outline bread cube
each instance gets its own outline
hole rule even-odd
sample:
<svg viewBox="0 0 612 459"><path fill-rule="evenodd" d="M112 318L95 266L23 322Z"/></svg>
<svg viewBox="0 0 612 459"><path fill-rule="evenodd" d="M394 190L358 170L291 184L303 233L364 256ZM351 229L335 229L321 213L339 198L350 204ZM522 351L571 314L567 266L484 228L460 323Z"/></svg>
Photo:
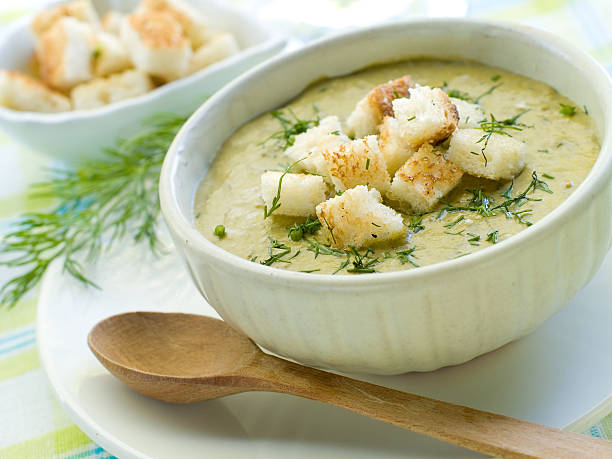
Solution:
<svg viewBox="0 0 612 459"><path fill-rule="evenodd" d="M325 200L326 196L326 186L322 177L313 175L288 173L283 176L283 172L267 171L261 177L261 187L262 197L268 209L272 208L274 199L278 193L279 183L282 177L281 189L279 202L280 206L273 212L280 215L299 216L307 217L314 215L316 205Z"/></svg>
<svg viewBox="0 0 612 459"><path fill-rule="evenodd" d="M310 128L307 131L296 136L293 145L285 150L285 154L289 157L292 162L301 161L295 166L297 170L312 172L323 176L327 178L329 175L325 161L322 154L324 151L336 148L350 139L341 131L341 125L337 116L329 116L320 120L318 125Z"/></svg>
<svg viewBox="0 0 612 459"><path fill-rule="evenodd" d="M70 17L82 22L89 23L96 26L99 22L99 18L93 6L89 0L74 0L68 2L59 4L45 10L35 16L31 24L31 28L35 35L39 37L46 32L59 20L66 17Z"/></svg>
<svg viewBox="0 0 612 459"><path fill-rule="evenodd" d="M384 158L379 148L376 136L373 135L345 143L332 150L325 150L323 154L332 183L339 192L360 185L368 185L382 191L386 191L390 184L390 178Z"/></svg>
<svg viewBox="0 0 612 459"><path fill-rule="evenodd" d="M464 172L454 164L435 152L430 144L424 144L396 173L390 188L389 197L409 206L414 212L425 212L431 209L438 201L458 184Z"/></svg>
<svg viewBox="0 0 612 459"><path fill-rule="evenodd" d="M24 111L53 113L67 111L71 109L71 104L69 99L65 96L48 88L39 81L26 75L21 74L17 72L6 70L0 70L0 105L16 110Z"/></svg>
<svg viewBox="0 0 612 459"><path fill-rule="evenodd" d="M94 30L91 25L79 21L71 17L65 17L60 19L48 30L42 36L38 43L36 52L40 67L41 76L44 82L55 89L67 90L80 83L90 80L93 76L92 63L95 46L95 37Z"/></svg>
<svg viewBox="0 0 612 459"><path fill-rule="evenodd" d="M119 38L111 34L104 32L100 32L96 34L96 44L93 53L93 57L94 75L100 77L106 76L123 71L132 67L132 63L127 51Z"/></svg>
<svg viewBox="0 0 612 459"><path fill-rule="evenodd" d="M478 127L480 121L486 120L486 116L482 108L477 104L473 104L461 99L454 98L450 97L451 102L456 106L459 119L458 128L461 129Z"/></svg>
<svg viewBox="0 0 612 459"><path fill-rule="evenodd" d="M128 16L122 25L121 37L130 54L131 59L137 69L166 81L170 81L180 78L188 72L190 60L193 54L189 40L183 34L180 24L170 15L154 11L141 11Z"/></svg>
<svg viewBox="0 0 612 459"><path fill-rule="evenodd" d="M321 223L323 231L327 234L330 244L338 248L344 249L350 246L361 247L367 247L373 244L402 236L405 231L402 216L393 209L382 204L382 198L380 192L375 189L369 189L365 186L356 186L340 195L319 204L316 208L317 217Z"/></svg>
<svg viewBox="0 0 612 459"><path fill-rule="evenodd" d="M126 17L126 15L114 10L110 10L103 17L101 22L102 30L107 33L117 36L120 36L122 24Z"/></svg>
<svg viewBox="0 0 612 459"><path fill-rule="evenodd" d="M519 174L525 165L525 147L522 142L506 135L492 133L487 143L487 133L479 129L462 129L455 132L451 138L450 145L446 155L447 159L451 161L469 174L494 180L509 180ZM482 150L484 147L484 155Z"/></svg>
<svg viewBox="0 0 612 459"><path fill-rule="evenodd" d="M407 75L380 85L371 90L364 98L359 101L347 120L347 131L355 137L362 137L368 135L378 133L378 125L382 122L384 117L393 115L392 101L395 99L409 96L409 91L414 85L409 76Z"/></svg>
<svg viewBox="0 0 612 459"><path fill-rule="evenodd" d="M393 176L398 169L413 155L414 151L410 143L403 138L400 131L398 120L388 115L380 126L380 131L379 146L385 160L389 174Z"/></svg>
<svg viewBox="0 0 612 459"><path fill-rule="evenodd" d="M71 92L71 96L75 110L86 110L101 107L116 102L135 97L145 94L153 89L153 85L149 76L141 71L135 70L129 70L122 73L112 75L107 78L99 78L75 87Z"/></svg>
<svg viewBox="0 0 612 459"><path fill-rule="evenodd" d="M191 42L193 49L197 49L203 45L208 40L210 35L208 22L202 14L190 5L181 0L144 0L139 8L146 10L155 11L172 16L181 26L185 35Z"/></svg>
<svg viewBox="0 0 612 459"><path fill-rule="evenodd" d="M448 138L455 130L459 121L456 107L450 100L446 93L439 88L431 88L426 85L410 89L410 98L394 99L393 104L394 117L398 120L398 125L403 138L410 143L415 150L425 143L436 144L441 142Z"/></svg>
<svg viewBox="0 0 612 459"><path fill-rule="evenodd" d="M237 42L233 35L229 33L221 33L215 35L205 44L195 51L190 64L190 73L193 73L206 67L214 63L218 62L238 53L240 50Z"/></svg>

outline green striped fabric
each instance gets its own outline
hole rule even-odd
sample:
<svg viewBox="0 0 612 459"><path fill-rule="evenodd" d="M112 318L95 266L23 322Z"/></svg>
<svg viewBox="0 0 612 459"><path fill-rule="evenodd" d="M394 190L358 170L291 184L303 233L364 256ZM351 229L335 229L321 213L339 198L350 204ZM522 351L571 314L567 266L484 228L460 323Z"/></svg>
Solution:
<svg viewBox="0 0 612 459"><path fill-rule="evenodd" d="M114 457L91 441L68 417L54 399L40 365L35 346L36 292L11 311L0 310L0 459L19 458L49 459L54 458L99 458ZM590 52L612 71L612 27L612 0L472 0L468 2L468 16L517 21L561 34L574 43ZM44 178L44 168L51 166L51 161L14 143L0 133L0 235L5 232L11 220L21 213L35 210L49 204L32 201L25 191L28 185ZM44 3L40 0L20 0L18 8L11 2L0 2L0 27L4 27ZM612 440L612 413L584 433ZM268 0L232 0L237 4L265 4ZM8 279L10 272L0 269L0 283ZM343 0L333 0L349 9L354 2Z"/></svg>

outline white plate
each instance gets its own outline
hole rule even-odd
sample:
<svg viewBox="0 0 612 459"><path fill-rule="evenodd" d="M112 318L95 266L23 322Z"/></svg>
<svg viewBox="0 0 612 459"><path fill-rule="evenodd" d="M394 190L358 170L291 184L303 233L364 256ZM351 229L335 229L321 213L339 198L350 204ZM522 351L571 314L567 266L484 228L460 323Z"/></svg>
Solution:
<svg viewBox="0 0 612 459"><path fill-rule="evenodd" d="M118 250L104 258L88 273L104 290L86 289L62 273L60 266L54 265L44 280L38 311L37 335L40 358L55 393L76 424L96 442L118 457L188 458L193 457L252 457L275 458L300 457L473 457L474 453L329 406L280 394L249 393L191 405L173 405L145 398L113 378L92 355L86 344L87 333L96 322L110 315L133 310L178 311L216 315L213 309L199 296L179 261L171 254L155 260L142 248L131 247ZM465 364L432 372L389 377L364 377L379 384L553 426L583 431L612 410L612 367L609 363L609 351L612 346L612 283L612 258L609 254L601 270L590 284L560 313L548 320L532 335Z"/></svg>

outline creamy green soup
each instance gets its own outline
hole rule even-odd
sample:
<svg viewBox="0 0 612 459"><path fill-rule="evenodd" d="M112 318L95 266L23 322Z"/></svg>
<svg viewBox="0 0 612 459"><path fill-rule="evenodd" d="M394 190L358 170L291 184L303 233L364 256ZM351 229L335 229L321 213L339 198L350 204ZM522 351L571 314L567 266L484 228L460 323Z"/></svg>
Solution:
<svg viewBox="0 0 612 459"><path fill-rule="evenodd" d="M313 103L320 117L336 115L344 122L361 98L375 86L408 73L417 84L442 87L451 95L479 101L487 116L493 115L498 120L510 119L522 113L516 122L522 130L510 130L511 136L526 143L526 167L514 180L500 183L465 175L457 187L429 213L422 215L403 214L406 232L403 238L356 251L331 250L321 230L311 234L289 236L289 228L305 220L273 214L264 220L264 206L260 192L260 175L267 170L282 170L289 162L276 139L265 141L280 129L279 121L270 114L263 115L241 127L225 142L197 191L194 212L197 227L206 238L233 254L277 268L316 273L382 272L411 269L467 255L499 243L535 223L562 203L584 179L593 165L600 149L593 123L584 107L579 107L546 84L500 69L474 63L418 60L373 67L348 76L318 82L281 110L288 116L290 108L299 119L315 119ZM221 237L214 234L217 225L223 225L226 233Z"/></svg>

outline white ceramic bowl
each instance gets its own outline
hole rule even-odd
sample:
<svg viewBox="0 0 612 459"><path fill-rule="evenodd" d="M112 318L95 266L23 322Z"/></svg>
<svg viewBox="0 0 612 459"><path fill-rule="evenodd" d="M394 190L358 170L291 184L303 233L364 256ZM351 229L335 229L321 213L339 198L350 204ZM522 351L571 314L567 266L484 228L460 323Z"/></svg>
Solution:
<svg viewBox="0 0 612 459"><path fill-rule="evenodd" d="M160 190L162 210L175 241L200 291L225 320L271 351L308 364L348 371L388 374L432 370L442 366L462 363L531 332L544 320L562 308L594 275L612 242L612 85L609 75L591 57L551 34L519 26L470 20L423 20L375 27L325 39L289 55L279 57L257 67L216 94L194 114L176 138L166 158L162 172ZM586 104L599 132L603 149L592 171L566 202L536 224L501 243L468 256L412 270L379 274L353 275L313 275L265 267L233 255L210 242L195 229L192 209L195 190L222 143L241 125L260 114L285 104L315 80L351 73L370 64L417 56L447 57L477 60L546 82L581 105Z"/></svg>
<svg viewBox="0 0 612 459"><path fill-rule="evenodd" d="M242 50L239 54L210 66L190 76L167 84L145 95L96 109L51 114L15 111L0 106L0 129L30 148L69 162L77 162L99 155L104 147L113 146L117 138L134 132L147 117L160 112L168 112L189 115L209 96L225 84L257 64L277 53L284 46L285 40L270 28L260 23L247 14L223 3L212 0L187 0L207 17L215 28L232 32L236 37ZM34 38L29 27L31 17L18 22L3 34L0 46L0 68L20 70L26 68L34 48ZM131 11L137 4L138 0L118 1L108 1L117 11Z"/></svg>

